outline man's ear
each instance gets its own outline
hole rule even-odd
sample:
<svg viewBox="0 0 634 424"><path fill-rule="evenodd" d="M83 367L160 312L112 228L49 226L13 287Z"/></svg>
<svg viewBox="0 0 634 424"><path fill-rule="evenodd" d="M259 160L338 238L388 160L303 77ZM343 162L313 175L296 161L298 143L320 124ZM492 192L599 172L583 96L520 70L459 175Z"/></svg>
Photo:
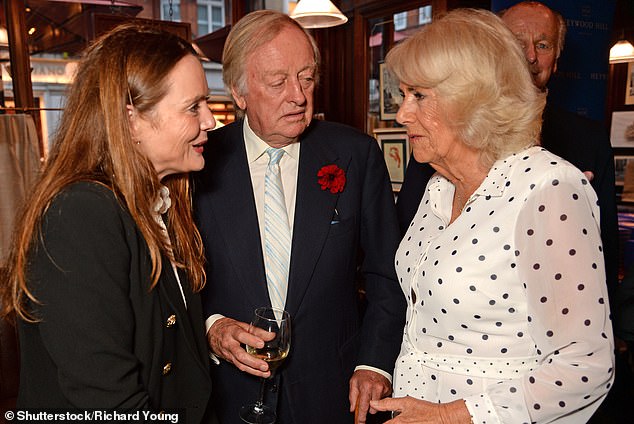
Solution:
<svg viewBox="0 0 634 424"><path fill-rule="evenodd" d="M232 87L231 90L232 97L233 97L238 107L243 110L246 110L247 103L244 95L238 93L238 90L234 87Z"/></svg>

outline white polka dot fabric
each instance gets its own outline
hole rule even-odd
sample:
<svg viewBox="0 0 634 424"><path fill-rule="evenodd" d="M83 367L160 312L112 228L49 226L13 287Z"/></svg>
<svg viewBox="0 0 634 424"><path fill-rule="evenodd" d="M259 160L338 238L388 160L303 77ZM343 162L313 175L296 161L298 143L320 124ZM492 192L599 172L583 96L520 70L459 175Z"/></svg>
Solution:
<svg viewBox="0 0 634 424"><path fill-rule="evenodd" d="M408 302L407 320L402 348L394 373L394 397L409 396L436 402L464 399L475 423L582 423L587 421L605 396L613 380L613 344L599 228L599 212L595 193L582 173L567 162L539 147L532 147L494 164L485 180L471 197L460 216L449 226L454 186L438 173L430 181L418 211L398 249L396 263L399 280Z"/></svg>

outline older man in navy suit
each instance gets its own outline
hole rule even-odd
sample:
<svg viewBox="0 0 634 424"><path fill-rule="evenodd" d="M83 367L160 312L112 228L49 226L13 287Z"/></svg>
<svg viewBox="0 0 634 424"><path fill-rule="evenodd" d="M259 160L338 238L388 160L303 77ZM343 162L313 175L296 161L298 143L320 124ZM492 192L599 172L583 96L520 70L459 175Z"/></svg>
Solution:
<svg viewBox="0 0 634 424"><path fill-rule="evenodd" d="M323 121L312 121L314 92L320 56L313 39L292 18L274 11L251 12L233 27L223 51L223 80L243 118L210 134L206 154L207 166L195 182L195 208L208 259L208 282L203 295L210 349L220 362L213 370L215 408L222 424L240 422L239 408L257 399L259 377L270 377L267 363L246 353L243 345L259 345L263 341L248 332L248 323L256 306L283 306L291 315L292 337L290 355L267 384L265 403L276 411L278 423L351 423L355 414L358 422L365 422L370 400L391 394L391 374L399 349L404 322L405 302L396 278L393 260L400 237L387 169L375 140L349 127ZM272 207L268 192L268 168L279 169L285 230L289 240L288 256L271 253L268 214ZM282 287L270 288L271 256L280 256L286 272ZM273 159L276 150L281 158Z"/></svg>

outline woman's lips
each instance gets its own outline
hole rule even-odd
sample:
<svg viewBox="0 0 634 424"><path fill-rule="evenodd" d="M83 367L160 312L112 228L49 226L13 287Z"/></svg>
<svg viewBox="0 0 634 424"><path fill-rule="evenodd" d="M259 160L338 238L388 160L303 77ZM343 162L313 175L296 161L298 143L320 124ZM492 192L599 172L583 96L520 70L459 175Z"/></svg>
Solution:
<svg viewBox="0 0 634 424"><path fill-rule="evenodd" d="M197 153L203 153L204 149L204 146L207 142L207 140L203 140L193 145L192 146Z"/></svg>

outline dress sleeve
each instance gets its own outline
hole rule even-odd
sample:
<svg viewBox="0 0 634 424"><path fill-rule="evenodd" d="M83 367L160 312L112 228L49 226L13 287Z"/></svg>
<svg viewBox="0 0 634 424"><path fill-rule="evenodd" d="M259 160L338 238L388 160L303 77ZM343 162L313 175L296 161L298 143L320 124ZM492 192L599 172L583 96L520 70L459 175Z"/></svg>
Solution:
<svg viewBox="0 0 634 424"><path fill-rule="evenodd" d="M524 422L529 414L528 422L545 423L565 415L574 414L575 422L586 422L608 392L614 377L613 339L610 320L597 207L595 194L578 170L570 168L557 171L552 177L546 177L534 187L518 217L515 230L516 264L520 281L526 292L528 329L539 357L539 366L519 379L502 381L483 396L482 405L490 401L502 423ZM519 400L518 395L523 397L524 407L510 406Z"/></svg>
<svg viewBox="0 0 634 424"><path fill-rule="evenodd" d="M74 187L58 195L44 217L41 235L38 239L30 268L29 283L39 303L32 308L41 321L37 324L43 345L57 368L60 388L69 402L77 407L92 408L97 407L142 409L149 406L149 397L141 383L140 371L141 365L134 354L135 318L129 294L130 288L131 249L128 243L133 226L124 224L123 213L111 193L83 185Z"/></svg>

